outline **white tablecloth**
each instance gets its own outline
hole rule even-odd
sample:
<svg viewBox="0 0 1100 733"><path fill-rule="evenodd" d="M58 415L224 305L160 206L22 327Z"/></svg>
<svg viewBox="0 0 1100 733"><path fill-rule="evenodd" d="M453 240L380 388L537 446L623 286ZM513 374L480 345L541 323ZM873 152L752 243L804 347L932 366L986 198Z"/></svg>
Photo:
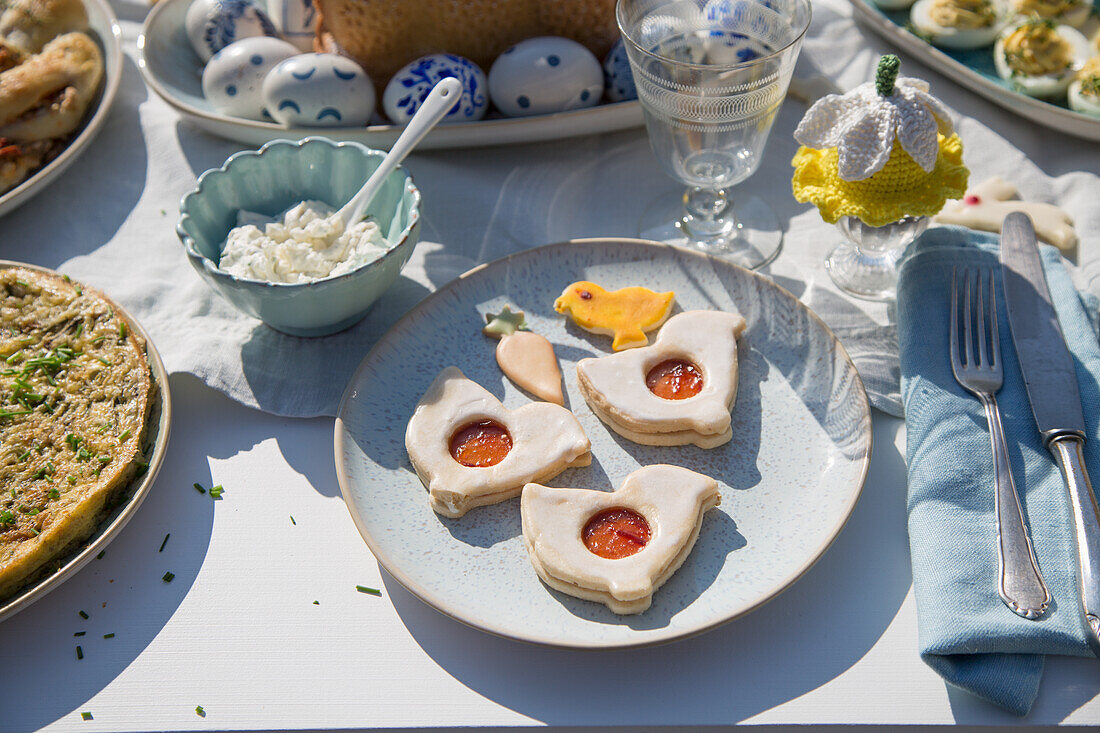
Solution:
<svg viewBox="0 0 1100 733"><path fill-rule="evenodd" d="M167 461L145 505L103 556L34 606L1 624L0 730L252 729L496 725L595 726L766 724L1014 723L1010 716L944 685L918 658L905 523L904 424L875 412L875 452L863 498L837 542L805 577L767 607L702 637L655 649L597 654L544 650L490 637L444 617L415 599L379 568L356 532L339 493L332 461L332 420L280 418L236 403L265 406L264 327L237 314L193 275L173 231L177 203L199 174L242 147L194 129L145 88L133 59L145 6L117 0L127 54L122 90L103 134L60 181L0 222L2 256L60 269L107 291L139 317L166 359L176 411ZM423 295L474 265L529 246L581 236L634 235L640 207L674 185L660 172L641 130L544 144L416 154L407 163L425 197L424 236L398 287L371 317L369 342ZM1026 197L1060 203L1078 220L1082 284L1100 285L1100 147L1037 127L959 88L912 59L903 57L903 73L928 79L939 96L956 112L974 182L998 174L1015 183ZM768 272L829 320L850 344L889 333L890 310L845 299L832 288L820 262L835 233L789 195L791 132L805 109L793 101L784 105L753 189L768 192L787 232L785 250ZM844 0L819 0L800 72L819 70L846 90L868 78L885 44L853 23ZM1100 724L1100 664L1087 659L1050 659L1039 700L1025 724ZM190 485L224 484L225 498L215 503ZM355 592L356 584L382 588L381 599Z"/></svg>

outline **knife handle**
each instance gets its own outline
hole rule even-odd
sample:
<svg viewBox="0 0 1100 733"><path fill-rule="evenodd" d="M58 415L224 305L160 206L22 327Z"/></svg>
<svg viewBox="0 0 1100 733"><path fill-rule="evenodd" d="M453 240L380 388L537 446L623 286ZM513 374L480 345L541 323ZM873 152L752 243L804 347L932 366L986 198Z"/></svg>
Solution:
<svg viewBox="0 0 1100 733"><path fill-rule="evenodd" d="M1078 582L1081 604L1086 624L1086 634L1089 645L1095 655L1100 656L1100 512L1084 462L1082 449L1084 441L1079 435L1072 434L1054 437L1047 446L1058 462L1069 494L1077 546Z"/></svg>
<svg viewBox="0 0 1100 733"><path fill-rule="evenodd" d="M1040 571L1024 521L1012 473L1000 412L994 396L988 393L978 393L986 410L994 461L994 499L1000 575L998 585L999 594L1006 606L1018 615L1031 620L1040 618L1049 606L1051 596Z"/></svg>

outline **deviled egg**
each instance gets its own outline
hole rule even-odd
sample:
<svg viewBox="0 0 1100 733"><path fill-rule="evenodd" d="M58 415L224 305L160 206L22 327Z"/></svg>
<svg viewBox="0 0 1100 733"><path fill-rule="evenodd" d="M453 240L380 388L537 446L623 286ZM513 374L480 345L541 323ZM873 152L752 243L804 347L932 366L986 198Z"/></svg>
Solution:
<svg viewBox="0 0 1100 733"><path fill-rule="evenodd" d="M1000 77L1015 84L1021 92L1034 97L1056 97L1065 93L1076 72L1090 56L1088 42L1080 32L1069 26L1056 24L1052 21L1031 19L1007 28L998 39L994 48L994 65Z"/></svg>
<svg viewBox="0 0 1100 733"><path fill-rule="evenodd" d="M1068 90L1068 102L1071 109L1091 116L1100 117L1100 55L1088 60L1076 75Z"/></svg>
<svg viewBox="0 0 1100 733"><path fill-rule="evenodd" d="M991 45L1007 23L1010 16L1007 0L919 0L913 5L910 15L912 25L918 32L927 36L933 45L955 49L973 49Z"/></svg>
<svg viewBox="0 0 1100 733"><path fill-rule="evenodd" d="M1016 14L1027 17L1051 20L1078 28L1084 23L1089 16L1092 8L1092 0L1012 0L1013 9Z"/></svg>

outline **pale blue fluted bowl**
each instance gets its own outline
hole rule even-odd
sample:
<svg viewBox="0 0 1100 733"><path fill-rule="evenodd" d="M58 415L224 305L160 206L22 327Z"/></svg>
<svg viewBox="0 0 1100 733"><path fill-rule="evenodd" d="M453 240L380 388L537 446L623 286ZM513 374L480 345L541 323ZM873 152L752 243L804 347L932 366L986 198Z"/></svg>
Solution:
<svg viewBox="0 0 1100 733"><path fill-rule="evenodd" d="M220 294L245 313L282 332L298 336L323 336L346 329L364 317L372 304L392 286L420 238L420 194L408 173L401 166L390 174L366 212L376 222L392 248L378 260L345 274L307 283L275 283L235 276L217 268L227 234L236 224L237 211L244 210L274 216L303 200L319 200L337 209L347 202L380 164L386 153L352 142L337 143L324 137L310 137L299 141L275 140L256 151L244 151L231 156L221 168L208 170L199 177L196 187L182 198L176 230L196 271Z"/></svg>

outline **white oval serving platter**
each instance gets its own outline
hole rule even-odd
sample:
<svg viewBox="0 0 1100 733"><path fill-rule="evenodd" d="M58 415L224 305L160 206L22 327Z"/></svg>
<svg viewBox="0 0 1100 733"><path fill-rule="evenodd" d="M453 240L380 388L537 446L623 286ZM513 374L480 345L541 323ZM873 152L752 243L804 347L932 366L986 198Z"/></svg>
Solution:
<svg viewBox="0 0 1100 733"><path fill-rule="evenodd" d="M963 51L946 52L931 45L892 20L891 16L900 20L907 14L908 10L891 13L879 9L869 0L850 0L856 17L867 24L877 33L955 81L1009 111L1052 129L1089 140L1100 141L1100 118L1092 117L1055 104L1031 97L1010 88L1009 83L999 78L993 70L992 48Z"/></svg>
<svg viewBox="0 0 1100 733"><path fill-rule="evenodd" d="M138 41L138 65L149 87L184 117L208 132L251 146L258 146L275 139L297 139L313 135L321 135L340 141L354 141L376 148L389 148L403 130L402 126L385 124L362 127L284 127L275 123L238 118L218 113L204 98L201 87L202 63L192 49L183 28L183 18L192 0L160 0L149 13ZM545 141L636 127L643 123L639 101L626 101L554 114L522 118L499 118L439 125L418 145L419 149L458 148Z"/></svg>

